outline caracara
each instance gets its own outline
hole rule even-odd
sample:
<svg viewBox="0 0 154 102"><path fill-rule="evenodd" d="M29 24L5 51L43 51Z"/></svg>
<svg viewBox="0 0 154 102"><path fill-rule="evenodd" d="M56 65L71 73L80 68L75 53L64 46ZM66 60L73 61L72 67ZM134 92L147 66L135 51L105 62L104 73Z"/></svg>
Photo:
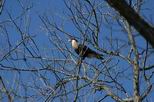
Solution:
<svg viewBox="0 0 154 102"><path fill-rule="evenodd" d="M103 57L103 55L96 52L86 46L82 44L78 44L78 41L74 38L72 38L68 41L71 41L72 49L73 47L75 51L84 61L85 57L92 58L103 59L102 55Z"/></svg>

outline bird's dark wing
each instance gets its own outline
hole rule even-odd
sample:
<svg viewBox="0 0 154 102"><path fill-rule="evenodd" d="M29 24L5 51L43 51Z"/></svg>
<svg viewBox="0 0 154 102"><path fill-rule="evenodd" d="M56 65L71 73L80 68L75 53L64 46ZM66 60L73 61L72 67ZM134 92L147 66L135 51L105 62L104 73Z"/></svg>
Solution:
<svg viewBox="0 0 154 102"><path fill-rule="evenodd" d="M75 49L75 52L78 54L80 54L78 55L84 59L86 57L94 57L99 59L103 59L102 55L94 51L86 46L79 44L78 49Z"/></svg>
<svg viewBox="0 0 154 102"><path fill-rule="evenodd" d="M84 59L87 55L87 52L89 48L86 46L79 44L78 49L75 49L75 51L80 57L84 57Z"/></svg>

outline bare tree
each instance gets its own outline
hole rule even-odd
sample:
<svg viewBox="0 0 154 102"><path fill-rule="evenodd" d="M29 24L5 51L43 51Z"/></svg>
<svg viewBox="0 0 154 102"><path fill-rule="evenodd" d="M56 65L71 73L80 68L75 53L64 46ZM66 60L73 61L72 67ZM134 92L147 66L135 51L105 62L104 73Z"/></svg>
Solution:
<svg viewBox="0 0 154 102"><path fill-rule="evenodd" d="M29 0L25 1L16 0L12 3L6 1L1 15L2 19L0 22L0 49L0 101L23 101L27 102L32 101L48 102L55 101L65 101L63 102L72 101L76 102L79 101L84 101L88 102L91 101L98 102L105 101L128 102L139 102L144 101L151 102L153 99L153 72L154 74L153 49L149 44L150 43L153 47L152 33L146 33L150 31L146 29L147 25L149 29L153 29L150 23L145 22L141 16L142 7L145 3L141 0L129 0L130 5L128 6L127 2L120 0L108 0L104 1L100 0L65 0L62 4L66 6L61 14L53 10L51 1L49 1L46 8L41 0L37 2ZM77 55L71 46L71 45L67 40L71 37L78 39L80 43L89 47L95 51L103 55L104 59L91 58L87 58L83 60ZM17 9L19 7L19 13L14 13ZM110 6L114 7L118 12L112 9ZM126 11L126 10L130 11L130 16ZM140 34L147 39L145 41ZM11 4L16 8L12 9ZM139 16L138 20L135 15ZM145 33L148 35L145 37Z"/></svg>

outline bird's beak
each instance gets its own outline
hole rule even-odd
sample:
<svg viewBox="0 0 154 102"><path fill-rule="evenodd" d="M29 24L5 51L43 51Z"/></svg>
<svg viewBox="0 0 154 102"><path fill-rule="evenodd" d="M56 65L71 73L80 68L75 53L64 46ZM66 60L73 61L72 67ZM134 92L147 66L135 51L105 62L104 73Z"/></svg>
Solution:
<svg viewBox="0 0 154 102"><path fill-rule="evenodd" d="M68 42L71 42L71 39L69 39Z"/></svg>

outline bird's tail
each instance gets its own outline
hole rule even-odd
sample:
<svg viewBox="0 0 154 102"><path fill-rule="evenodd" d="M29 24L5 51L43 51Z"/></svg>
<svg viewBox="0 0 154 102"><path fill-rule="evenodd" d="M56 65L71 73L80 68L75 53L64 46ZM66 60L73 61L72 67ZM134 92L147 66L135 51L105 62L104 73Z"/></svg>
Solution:
<svg viewBox="0 0 154 102"><path fill-rule="evenodd" d="M104 59L102 54L96 54L96 56L94 56L98 59L102 59L100 60Z"/></svg>

